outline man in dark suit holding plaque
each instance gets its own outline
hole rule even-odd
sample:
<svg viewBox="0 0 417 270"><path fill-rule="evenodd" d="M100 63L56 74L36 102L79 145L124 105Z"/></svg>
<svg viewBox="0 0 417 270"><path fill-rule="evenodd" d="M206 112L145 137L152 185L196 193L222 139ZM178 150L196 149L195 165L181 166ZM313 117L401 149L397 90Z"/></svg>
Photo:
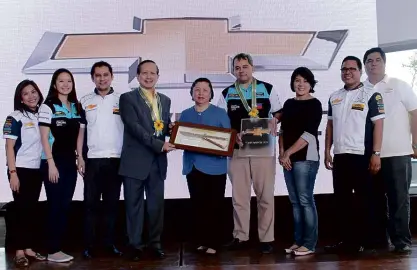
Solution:
<svg viewBox="0 0 417 270"><path fill-rule="evenodd" d="M159 77L159 70L154 61L146 60L140 63L137 69L137 76L140 87L129 92L122 94L120 98L120 114L125 128L119 173L124 177L123 181L127 220L127 231L130 245L133 249L132 260L140 260L145 245L142 239L143 224L145 207L144 202L144 192L146 192L147 206L146 210L149 222L149 232L148 245L156 257L163 258L165 254L161 246L160 239L163 229L164 203L164 182L167 172L167 153L174 149L173 145L165 141L165 136L169 135L170 115L170 98L155 91L155 85Z"/></svg>
<svg viewBox="0 0 417 270"><path fill-rule="evenodd" d="M233 249L244 246L249 239L250 213L251 187L252 182L258 203L258 232L262 253L271 253L273 249L272 244L274 240L274 191L276 164L275 152L272 156L252 157L242 155L242 151L246 151L250 148L256 149L258 147L244 147L241 138L246 136L253 139L256 135L261 139L265 131L263 125L253 126L246 130L245 134L238 134L238 143L235 147L234 153L229 163L229 175L232 185L232 194L234 213L234 225L233 240L228 246ZM255 123L261 118L274 118L282 107L276 91L271 84L257 80L253 76L253 61L251 55L240 53L233 58L233 72L237 79L235 83L223 90L218 105L226 110L231 121L232 128L241 132L241 119L252 119ZM271 128L267 128L267 133L271 132Z"/></svg>

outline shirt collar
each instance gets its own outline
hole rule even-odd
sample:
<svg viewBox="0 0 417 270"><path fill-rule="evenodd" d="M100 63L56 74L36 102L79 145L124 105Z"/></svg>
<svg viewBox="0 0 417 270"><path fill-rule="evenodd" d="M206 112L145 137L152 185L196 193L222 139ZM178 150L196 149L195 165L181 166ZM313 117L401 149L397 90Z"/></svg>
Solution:
<svg viewBox="0 0 417 270"><path fill-rule="evenodd" d="M110 91L105 95L109 95L113 93L114 91L112 87L110 87ZM98 92L97 88L95 88L94 91L95 94L99 95L99 90Z"/></svg>
<svg viewBox="0 0 417 270"><path fill-rule="evenodd" d="M151 91L141 87L138 88L142 91L143 91L143 93L149 96L152 96L152 92ZM154 91L153 96L156 96L157 95L157 91L155 88Z"/></svg>
<svg viewBox="0 0 417 270"><path fill-rule="evenodd" d="M380 82L387 83L388 83L389 77L386 73L383 78ZM368 77L365 82L370 85L375 86L369 81L369 77ZM377 85L379 83L378 81Z"/></svg>
<svg viewBox="0 0 417 270"><path fill-rule="evenodd" d="M345 84L344 88L347 92L348 91L356 90L364 86L362 82L360 84L354 88L350 89L347 89Z"/></svg>

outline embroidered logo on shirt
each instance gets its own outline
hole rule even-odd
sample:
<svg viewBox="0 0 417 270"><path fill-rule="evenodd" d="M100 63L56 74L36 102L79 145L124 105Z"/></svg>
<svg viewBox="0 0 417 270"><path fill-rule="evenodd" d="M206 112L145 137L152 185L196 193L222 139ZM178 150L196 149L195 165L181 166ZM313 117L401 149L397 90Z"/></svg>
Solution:
<svg viewBox="0 0 417 270"><path fill-rule="evenodd" d="M55 111L55 116L65 116L66 114L65 113L61 111L57 111L56 113Z"/></svg>
<svg viewBox="0 0 417 270"><path fill-rule="evenodd" d="M58 127L65 126L66 125L66 121L64 120L57 120L56 123L57 128Z"/></svg>
<svg viewBox="0 0 417 270"><path fill-rule="evenodd" d="M332 106L333 105L336 105L341 103L343 99L339 98L337 98L331 101Z"/></svg>
<svg viewBox="0 0 417 270"><path fill-rule="evenodd" d="M352 104L352 109L354 110L358 110L363 111L365 107L365 104L363 103L354 103L356 104Z"/></svg>
<svg viewBox="0 0 417 270"><path fill-rule="evenodd" d="M231 111L235 111L241 107L238 105L231 105L231 109L230 107Z"/></svg>
<svg viewBox="0 0 417 270"><path fill-rule="evenodd" d="M35 124L32 122L27 122L29 123L25 123L24 127L27 128L31 128L35 127Z"/></svg>
<svg viewBox="0 0 417 270"><path fill-rule="evenodd" d="M97 106L97 104L90 104L86 106L86 110L92 110L96 108Z"/></svg>

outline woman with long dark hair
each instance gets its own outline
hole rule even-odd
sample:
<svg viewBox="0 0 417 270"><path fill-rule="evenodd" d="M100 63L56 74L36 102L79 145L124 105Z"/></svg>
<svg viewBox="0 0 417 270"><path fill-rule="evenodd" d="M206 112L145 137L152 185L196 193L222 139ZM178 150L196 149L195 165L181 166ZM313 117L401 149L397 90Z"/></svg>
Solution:
<svg viewBox="0 0 417 270"><path fill-rule="evenodd" d="M14 98L14 110L6 119L3 129L3 136L6 141L6 156L7 160L8 176L14 200L16 217L14 231L16 241L14 243L16 250L16 254L14 260L17 267L28 266L29 262L28 258L35 260L45 260L45 257L31 250L35 245L35 237L36 233L29 224L35 219L33 208L39 198L42 185L42 180L40 171L41 155L42 149L38 124L38 110L40 105L43 101L43 96L36 83L30 80L24 80L17 85Z"/></svg>
<svg viewBox="0 0 417 270"><path fill-rule="evenodd" d="M73 257L61 251L61 244L67 222L68 209L72 200L76 185L77 175L77 160L78 156L76 152L78 141L84 138L80 128L84 128L85 121L81 114L81 108L76 95L74 78L71 72L66 69L59 69L54 72L51 81L49 91L44 104L41 105L39 112L39 121L43 154L41 166L47 198L48 206L48 261L57 262L67 262L73 259Z"/></svg>
<svg viewBox="0 0 417 270"><path fill-rule="evenodd" d="M293 253L297 256L309 255L315 252L318 234L318 218L313 194L316 177L319 167L319 153L318 130L322 117L322 106L320 101L310 94L314 92L314 87L316 83L313 73L307 67L299 67L292 73L290 84L291 90L295 93L295 97L287 100L284 104L282 111L281 126L281 131L279 142L280 163L284 168L284 176L289 195L289 198L293 207L294 227L294 244L286 250L286 253Z"/></svg>

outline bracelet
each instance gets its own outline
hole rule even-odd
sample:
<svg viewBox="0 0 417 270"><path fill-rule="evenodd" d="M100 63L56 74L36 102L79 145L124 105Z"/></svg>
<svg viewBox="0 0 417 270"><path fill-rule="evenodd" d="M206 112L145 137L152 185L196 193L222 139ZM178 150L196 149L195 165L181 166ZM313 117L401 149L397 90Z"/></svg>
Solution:
<svg viewBox="0 0 417 270"><path fill-rule="evenodd" d="M12 170L9 170L9 172L10 174L15 173L16 173L16 169Z"/></svg>

